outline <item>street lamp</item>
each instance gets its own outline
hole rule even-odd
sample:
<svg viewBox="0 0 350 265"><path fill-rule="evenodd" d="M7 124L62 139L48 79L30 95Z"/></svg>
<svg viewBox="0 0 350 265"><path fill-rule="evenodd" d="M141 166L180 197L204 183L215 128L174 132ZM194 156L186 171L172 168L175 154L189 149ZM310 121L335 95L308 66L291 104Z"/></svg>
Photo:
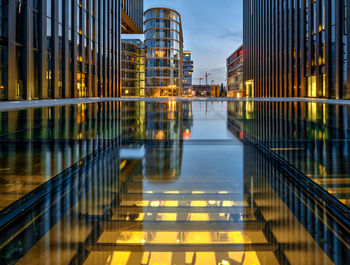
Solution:
<svg viewBox="0 0 350 265"><path fill-rule="evenodd" d="M168 89L172 91L172 96L174 96L173 90L176 89L176 85L168 85Z"/></svg>

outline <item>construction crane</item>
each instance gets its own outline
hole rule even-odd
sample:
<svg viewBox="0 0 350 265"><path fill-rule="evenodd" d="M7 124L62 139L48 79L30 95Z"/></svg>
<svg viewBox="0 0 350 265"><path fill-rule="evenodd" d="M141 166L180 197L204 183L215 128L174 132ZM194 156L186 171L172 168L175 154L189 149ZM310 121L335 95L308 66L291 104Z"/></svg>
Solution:
<svg viewBox="0 0 350 265"><path fill-rule="evenodd" d="M204 78L194 78L198 80L199 80L200 85L201 87L201 83Z"/></svg>
<svg viewBox="0 0 350 265"><path fill-rule="evenodd" d="M205 76L206 82L206 87L208 87L208 77L213 74L211 73L206 72Z"/></svg>

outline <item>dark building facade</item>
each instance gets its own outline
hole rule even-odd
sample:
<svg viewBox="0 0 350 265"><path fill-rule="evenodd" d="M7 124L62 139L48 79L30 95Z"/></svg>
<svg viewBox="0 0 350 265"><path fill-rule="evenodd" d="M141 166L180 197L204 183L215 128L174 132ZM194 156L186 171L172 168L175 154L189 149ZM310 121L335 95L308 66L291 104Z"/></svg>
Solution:
<svg viewBox="0 0 350 265"><path fill-rule="evenodd" d="M122 31L123 34L142 34L143 32L143 0L118 0L122 2L121 3Z"/></svg>
<svg viewBox="0 0 350 265"><path fill-rule="evenodd" d="M244 79L245 95L260 97L307 97L345 99L350 98L350 89L349 40L348 36L350 7L348 0L289 0L267 1L252 0L243 2L244 16Z"/></svg>
<svg viewBox="0 0 350 265"><path fill-rule="evenodd" d="M120 25L129 25L137 33L142 32L143 0L93 0L89 1L85 0L0 0L0 100L13 100L50 99L88 97L115 97L120 95L120 85L121 33L130 33L130 29Z"/></svg>

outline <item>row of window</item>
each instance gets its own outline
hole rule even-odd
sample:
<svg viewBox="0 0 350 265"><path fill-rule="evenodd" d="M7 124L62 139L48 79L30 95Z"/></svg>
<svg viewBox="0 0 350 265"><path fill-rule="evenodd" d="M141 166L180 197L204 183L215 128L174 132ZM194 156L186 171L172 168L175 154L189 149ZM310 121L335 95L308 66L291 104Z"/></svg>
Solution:
<svg viewBox="0 0 350 265"><path fill-rule="evenodd" d="M178 69L147 69L146 72L146 76L149 77L176 77L176 78L180 77Z"/></svg>
<svg viewBox="0 0 350 265"><path fill-rule="evenodd" d="M166 9L153 9L151 10L150 10L145 13L145 20L146 20L154 18L162 18L176 20L174 21L180 22L180 16L174 11Z"/></svg>
<svg viewBox="0 0 350 265"><path fill-rule="evenodd" d="M146 63L146 67L167 67L179 69L180 65L180 64L179 60L169 59L147 59Z"/></svg>
<svg viewBox="0 0 350 265"><path fill-rule="evenodd" d="M179 41L180 41L180 35L177 31L164 29L152 29L145 32L145 39L160 38L173 39Z"/></svg>
<svg viewBox="0 0 350 265"><path fill-rule="evenodd" d="M178 50L163 48L148 48L147 51L147 57L150 58L167 58L180 59L180 53Z"/></svg>
<svg viewBox="0 0 350 265"><path fill-rule="evenodd" d="M146 40L145 43L148 48L158 48L156 47L165 48L170 48L178 50L180 50L180 44L179 42L174 40L158 39L148 39L150 40Z"/></svg>
<svg viewBox="0 0 350 265"><path fill-rule="evenodd" d="M176 78L161 79L157 78L152 78L150 79L146 79L146 86L151 87L167 87L172 88L176 86L176 87L180 87L180 79Z"/></svg>
<svg viewBox="0 0 350 265"><path fill-rule="evenodd" d="M145 31L149 30L150 29L158 28L162 29L163 28L175 30L179 32L180 30L180 24L176 22L170 20L160 19L155 19L147 21L146 20L145 27Z"/></svg>

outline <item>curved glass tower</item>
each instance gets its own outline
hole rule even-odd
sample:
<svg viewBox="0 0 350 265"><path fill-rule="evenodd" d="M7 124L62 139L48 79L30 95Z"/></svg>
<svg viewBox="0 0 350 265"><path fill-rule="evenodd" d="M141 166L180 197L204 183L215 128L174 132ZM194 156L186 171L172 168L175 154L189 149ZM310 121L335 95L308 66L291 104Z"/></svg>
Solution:
<svg viewBox="0 0 350 265"><path fill-rule="evenodd" d="M155 97L178 96L182 94L183 76L183 38L181 21L181 17L179 13L173 10L165 8L153 8L145 11L145 20L144 24L145 28L145 43L147 47L146 62L146 90L147 96Z"/></svg>

